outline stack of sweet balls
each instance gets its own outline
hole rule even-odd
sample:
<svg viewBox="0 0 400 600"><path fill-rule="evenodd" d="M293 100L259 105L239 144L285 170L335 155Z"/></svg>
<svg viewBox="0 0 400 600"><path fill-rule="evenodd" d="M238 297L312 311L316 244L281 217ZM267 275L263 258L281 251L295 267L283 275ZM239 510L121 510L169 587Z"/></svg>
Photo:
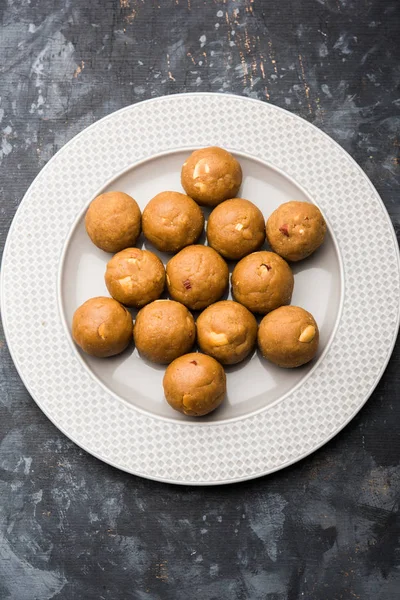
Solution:
<svg viewBox="0 0 400 600"><path fill-rule="evenodd" d="M72 332L75 342L88 354L99 357L113 356L124 351L133 338L139 354L147 360L168 365L163 380L165 397L171 407L189 416L205 416L218 407L226 396L226 378L223 366L237 364L253 352L257 342L263 356L280 367L291 368L305 364L315 357L319 341L318 327L312 315L301 307L289 306L295 281L287 261L296 262L308 257L323 243L327 225L319 209L311 203L293 201L283 204L265 221L262 213L252 202L236 197L242 182L242 171L239 162L226 150L214 146L194 151L182 166L181 183L187 195L172 191L162 192L149 201L142 214L135 200L123 192L106 192L93 200L86 213L85 226L92 242L106 252L115 254L107 264L105 282L111 297L93 297L77 309L73 317ZM165 267L156 254L134 247L141 232L157 250L174 254ZM195 245L203 232L205 219L200 206L213 207L207 223L207 245ZM231 277L233 300L221 300L229 286L229 271L226 260L238 261ZM134 325L128 307L139 309ZM260 250L266 238L272 251ZM166 285L170 299L160 299ZM196 340L201 352L191 352ZM191 311L201 311L195 322ZM259 327L254 314L263 316Z"/></svg>

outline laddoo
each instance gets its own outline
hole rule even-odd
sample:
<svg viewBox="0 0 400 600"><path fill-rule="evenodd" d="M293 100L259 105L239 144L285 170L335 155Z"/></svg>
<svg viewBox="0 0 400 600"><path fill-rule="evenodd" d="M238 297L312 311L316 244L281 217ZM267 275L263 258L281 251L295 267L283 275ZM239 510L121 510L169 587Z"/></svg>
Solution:
<svg viewBox="0 0 400 600"><path fill-rule="evenodd" d="M327 228L326 223L319 209L313 204L306 202L294 201L290 201L279 206L269 217L266 224L266 233L269 244L272 250L288 261L299 261L309 256L320 247L324 240Z"/></svg>
<svg viewBox="0 0 400 600"><path fill-rule="evenodd" d="M181 182L186 194L195 200L198 204L213 207L230 198L234 198L238 193L242 180L242 171L239 163L234 156L223 148L215 147L208 147L194 151L184 163L181 172Z"/></svg>
<svg viewBox="0 0 400 600"><path fill-rule="evenodd" d="M193 317L186 307L182 304L171 300L156 300L142 308L137 315L134 327L134 339L136 348L143 357L153 362L161 364L168 364L180 356L189 352L194 343L196 335L196 329Z"/></svg>
<svg viewBox="0 0 400 600"><path fill-rule="evenodd" d="M192 310L200 310L219 300L227 289L229 278L228 266L222 257L214 250L208 246L192 245L183 249L168 262L166 268L166 279L169 293L173 299L183 304Z"/></svg>
<svg viewBox="0 0 400 600"><path fill-rule="evenodd" d="M258 327L257 322L253 314L240 304L230 300L225 300L211 305L202 312L196 321L198 342L201 351L211 356L224 365L231 365L239 363L247 357L255 347Z"/></svg>
<svg viewBox="0 0 400 600"><path fill-rule="evenodd" d="M167 368L163 380L164 393L167 401L172 408L186 415L196 417L205 415L216 409L222 402L226 394L226 376L223 368L213 357L200 353L189 353L174 360Z"/></svg>
<svg viewBox="0 0 400 600"><path fill-rule="evenodd" d="M147 205L143 211L142 222L142 228L145 236L159 251L171 253L177 252L186 246L194 244L200 236L204 227L204 216L198 204L188 196L178 192L170 191L166 191L156 195Z"/></svg>
<svg viewBox="0 0 400 600"><path fill-rule="evenodd" d="M110 253L115 253L129 247L134 246L141 232L141 212L137 203L132 197L125 193L117 191L111 191L97 196L90 204L85 217L85 225L87 233L94 244L101 249Z"/></svg>
<svg viewBox="0 0 400 600"><path fill-rule="evenodd" d="M72 336L77 345L86 353L98 357L109 357L121 353L128 345L132 338L132 318L128 310L117 301L107 297L96 297L88 300L81 305L75 312L73 316L72 329Z"/></svg>
<svg viewBox="0 0 400 600"><path fill-rule="evenodd" d="M279 307L290 303L294 285L294 280L292 272L288 264L279 256L275 253L266 251L258 251L247 256L237 263L232 274L232 290L234 298L252 312L261 314L265 314Z"/></svg>
<svg viewBox="0 0 400 600"><path fill-rule="evenodd" d="M262 355L273 363L281 367L290 368L298 367L311 361L317 353L319 341L319 331L316 321L310 313L302 308L295 306L283 306L266 315L261 322L258 333L258 342Z"/></svg>
<svg viewBox="0 0 400 600"><path fill-rule="evenodd" d="M251 202L247 200L239 198L233 198L220 204L212 211L208 220L207 229L207 236L208 244L218 252L226 259L238 260L260 248L264 242L265 238L265 223L263 215L257 206Z"/></svg>
<svg viewBox="0 0 400 600"><path fill-rule="evenodd" d="M163 292L165 284L165 269L160 259L153 253L149 251L136 248L128 248L114 255L107 265L105 276L105 280L107 288L111 296L123 304L133 307L139 308L159 298Z"/></svg>

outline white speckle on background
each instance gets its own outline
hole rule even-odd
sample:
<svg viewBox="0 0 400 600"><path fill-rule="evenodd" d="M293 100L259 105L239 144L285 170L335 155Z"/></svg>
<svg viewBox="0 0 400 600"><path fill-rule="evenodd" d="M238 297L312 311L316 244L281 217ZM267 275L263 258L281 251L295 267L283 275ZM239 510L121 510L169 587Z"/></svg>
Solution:
<svg viewBox="0 0 400 600"><path fill-rule="evenodd" d="M206 39L207 39L205 35L204 34L200 36L199 40L201 44L201 48L202 47L205 45L206 41Z"/></svg>
<svg viewBox="0 0 400 600"><path fill-rule="evenodd" d="M325 95L326 94L328 97L332 97L332 95L329 88L327 84L322 84L321 87L321 89Z"/></svg>
<svg viewBox="0 0 400 600"><path fill-rule="evenodd" d="M328 54L328 49L326 43L322 42L319 46L318 52L320 57L326 57Z"/></svg>
<svg viewBox="0 0 400 600"><path fill-rule="evenodd" d="M339 50L341 53L346 55L351 54L352 50L349 46L351 42L357 42L357 37L354 36L350 36L346 34L341 34L337 40L334 45L334 49Z"/></svg>
<svg viewBox="0 0 400 600"><path fill-rule="evenodd" d="M43 493L42 489L41 489L34 493L32 495L32 500L35 506L34 505L34 510L33 512L35 518L36 516L36 510L37 504L41 502L42 501Z"/></svg>
<svg viewBox="0 0 400 600"><path fill-rule="evenodd" d="M215 28L218 29L220 25L219 23L215 23Z"/></svg>
<svg viewBox="0 0 400 600"><path fill-rule="evenodd" d="M89 519L90 523L93 523L99 521L99 518L97 514L95 513L90 509L89 510Z"/></svg>
<svg viewBox="0 0 400 600"><path fill-rule="evenodd" d="M36 30L36 26L32 23L30 23L28 29L29 33L34 33Z"/></svg>
<svg viewBox="0 0 400 600"><path fill-rule="evenodd" d="M217 17L219 17L219 18L223 17L223 13L224 14L222 10L219 10L217 13Z"/></svg>
<svg viewBox="0 0 400 600"><path fill-rule="evenodd" d="M1 146L0 155L0 159L7 155L11 153L12 149L12 145L9 142L5 137L3 137Z"/></svg>
<svg viewBox="0 0 400 600"><path fill-rule="evenodd" d="M214 564L210 566L209 570L210 576L217 576L219 572L219 568L217 564Z"/></svg>

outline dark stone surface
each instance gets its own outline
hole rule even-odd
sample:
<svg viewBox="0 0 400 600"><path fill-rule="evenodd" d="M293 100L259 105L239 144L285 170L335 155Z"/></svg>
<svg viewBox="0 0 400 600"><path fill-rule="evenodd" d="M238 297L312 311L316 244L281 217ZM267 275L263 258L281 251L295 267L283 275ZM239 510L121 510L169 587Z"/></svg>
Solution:
<svg viewBox="0 0 400 600"><path fill-rule="evenodd" d="M308 459L279 473L252 482L220 488L182 488L150 482L119 472L87 455L56 430L36 406L18 378L1 333L0 347L0 598L15 600L141 600L146 598L168 600L390 600L399 597L400 578L399 516L400 468L399 345L383 377L365 408L339 436ZM1 0L0 71L0 243L3 248L10 222L27 187L48 159L80 130L111 111L146 98L183 91L226 91L261 99L294 111L327 132L357 160L379 190L397 230L399 226L400 70L400 4L395 0L158 0Z"/></svg>

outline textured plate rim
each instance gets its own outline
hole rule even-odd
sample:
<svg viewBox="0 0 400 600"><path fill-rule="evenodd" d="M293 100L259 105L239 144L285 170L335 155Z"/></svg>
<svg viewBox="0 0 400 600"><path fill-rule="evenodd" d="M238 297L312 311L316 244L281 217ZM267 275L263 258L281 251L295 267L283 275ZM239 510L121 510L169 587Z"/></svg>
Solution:
<svg viewBox="0 0 400 600"><path fill-rule="evenodd" d="M394 347L399 327L399 305L397 304L395 324L392 329L392 336L384 357L372 383L355 408L343 421L326 436L312 447L292 458L273 467L264 468L258 472L253 472L244 476L202 481L198 480L193 481L173 479L161 476L156 476L143 472L137 469L133 470L120 465L99 453L87 448L83 443L70 434L52 418L45 407L41 406L41 401L29 388L29 384L20 366L18 358L12 346L7 316L4 311L2 316L6 340L12 357L20 377L38 405L55 426L75 443L104 462L129 473L138 475L146 478L169 483L188 485L214 485L231 483L248 480L277 471L298 461L314 452L330 440L346 426L359 411L368 399L378 383L388 363ZM326 134L300 117L289 112L282 108L266 104L254 99L229 94L197 93L190 93L150 99L143 102L125 107L103 118L89 126L68 142L45 166L40 172L40 176L50 167L60 152L74 143L83 135L100 124L140 105L154 103L166 98L179 98L210 97L233 98L249 103L260 104L291 116L293 120L307 125L315 130L332 145L339 150L343 157L347 158L351 166L368 185L375 198L379 202L382 213L391 232L391 236L396 256L396 272L398 276L400 259L396 235L389 216L383 202L375 188L369 179L352 157L336 142ZM4 269L17 218L21 211L36 181L37 176L28 189L16 212L8 234L4 250L1 271L1 307L5 306Z"/></svg>

